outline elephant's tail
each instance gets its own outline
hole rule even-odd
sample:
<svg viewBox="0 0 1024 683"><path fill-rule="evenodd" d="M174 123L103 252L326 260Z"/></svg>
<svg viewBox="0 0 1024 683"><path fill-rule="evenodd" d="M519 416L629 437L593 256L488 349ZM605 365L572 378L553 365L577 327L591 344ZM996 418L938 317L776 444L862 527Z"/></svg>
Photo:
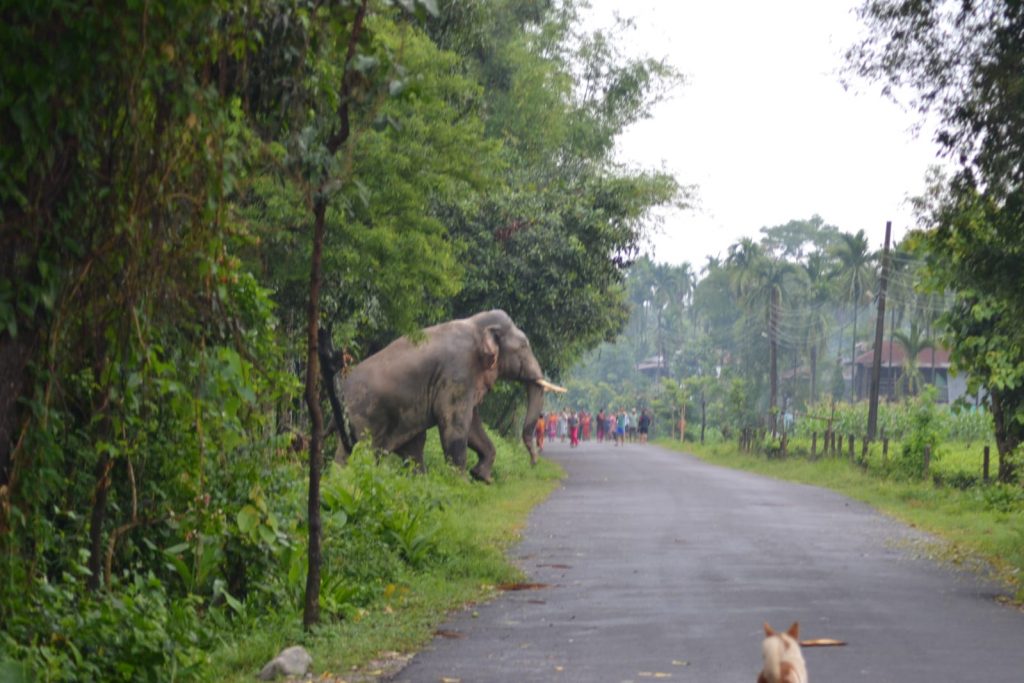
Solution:
<svg viewBox="0 0 1024 683"><path fill-rule="evenodd" d="M333 428L336 429L346 454L351 454L357 440L349 416L347 409L339 397L336 381L339 369L338 364L339 355L335 352L329 330L320 328L318 338L318 353L322 376L327 392L333 415Z"/></svg>

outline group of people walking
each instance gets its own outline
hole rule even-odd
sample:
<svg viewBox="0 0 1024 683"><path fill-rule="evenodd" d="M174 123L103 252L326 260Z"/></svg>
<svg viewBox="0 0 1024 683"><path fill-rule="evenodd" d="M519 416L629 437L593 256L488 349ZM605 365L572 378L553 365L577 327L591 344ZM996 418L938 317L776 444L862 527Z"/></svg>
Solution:
<svg viewBox="0 0 1024 683"><path fill-rule="evenodd" d="M563 443L568 439L572 448L578 447L581 441L590 441L593 434L598 442L612 440L616 446L624 445L626 441L646 443L651 423L651 418L646 409L639 412L635 409L628 413L623 407L616 411L602 409L594 416L589 411L565 409L540 415L535 428L535 437L538 449L542 451L544 441L559 438Z"/></svg>

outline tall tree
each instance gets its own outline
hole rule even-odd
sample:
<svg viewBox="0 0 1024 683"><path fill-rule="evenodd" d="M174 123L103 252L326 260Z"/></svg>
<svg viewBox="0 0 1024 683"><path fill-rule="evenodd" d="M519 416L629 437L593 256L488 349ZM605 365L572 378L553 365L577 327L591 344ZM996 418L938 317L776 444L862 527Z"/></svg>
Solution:
<svg viewBox="0 0 1024 683"><path fill-rule="evenodd" d="M832 327L832 295L828 260L825 254L820 251L815 251L810 254L804 267L806 288L805 307L805 335L803 341L808 354L810 379L809 401L814 404L817 400L817 362L828 338L828 334Z"/></svg>
<svg viewBox="0 0 1024 683"><path fill-rule="evenodd" d="M804 273L797 264L778 257L766 255L761 247L747 237L730 247L727 263L732 271L732 283L738 298L750 312L764 321L762 329L769 346L769 391L768 402L769 424L774 435L776 429L778 397L778 355L782 309L783 302L789 298L792 283Z"/></svg>
<svg viewBox="0 0 1024 683"><path fill-rule="evenodd" d="M448 3L431 30L445 46L462 55L485 89L488 103L487 133L502 140L506 169L501 191L494 191L480 203L453 202L438 207L455 238L465 244L466 286L451 302L451 313L457 316L496 306L506 309L529 334L541 365L555 375L600 341L613 338L629 320L624 280L626 269L634 262L655 206L682 201L686 194L668 174L626 169L613 160L614 139L626 126L649 115L651 107L682 81L678 73L660 60L624 58L608 33L572 34L578 3L536 3L522 0L488 4L484 21L477 25L472 17L484 10L462 3Z"/></svg>
<svg viewBox="0 0 1024 683"><path fill-rule="evenodd" d="M1014 0L939 2L880 0L866 3L858 13L869 29L869 35L846 54L851 74L881 84L883 91L896 97L907 95L921 114L937 119L936 141L945 155L958 165L954 178L943 187L923 218L932 229L921 238L927 249L934 287L953 291L953 309L946 318L953 361L972 378L972 383L985 387L996 425L996 440L1000 456L1000 477L1006 481L1014 475L1009 456L1024 439L1024 336L1019 321L1024 318L1024 298L1017 273L1024 246L1024 134L1024 8Z"/></svg>
<svg viewBox="0 0 1024 683"><path fill-rule="evenodd" d="M904 355L900 385L908 396L916 396L919 392L923 383L923 379L920 367L919 355L926 349L934 349L935 345L934 341L926 335L925 329L917 321L913 321L907 331L893 331L893 339L902 346Z"/></svg>
<svg viewBox="0 0 1024 683"><path fill-rule="evenodd" d="M856 356L857 332L857 314L865 296L874 282L874 256L869 248L868 239L862 229L854 235L841 233L833 246L832 255L836 260L835 276L841 289L850 305L852 315L851 364ZM855 397L852 380L850 384L851 400Z"/></svg>

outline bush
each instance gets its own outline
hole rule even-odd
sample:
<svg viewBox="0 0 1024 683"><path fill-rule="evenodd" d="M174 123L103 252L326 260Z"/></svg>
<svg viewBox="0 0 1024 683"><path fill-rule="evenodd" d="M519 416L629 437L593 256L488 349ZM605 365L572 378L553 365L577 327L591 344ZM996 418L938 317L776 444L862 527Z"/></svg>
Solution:
<svg viewBox="0 0 1024 683"><path fill-rule="evenodd" d="M981 476L961 471L955 471L950 473L933 473L933 482L938 486L946 486L960 490L967 490L973 488L981 483Z"/></svg>
<svg viewBox="0 0 1024 683"><path fill-rule="evenodd" d="M991 414L983 409L967 406L936 406L937 416L937 427L943 439L967 442L983 441L992 438L994 429ZM892 404L880 402L878 418L879 434L897 442L906 439L913 429L915 407L933 387L927 387L922 395L914 399ZM867 429L868 403L864 401L854 404L836 403L833 425L834 430L841 435L864 435ZM826 422L818 419L797 419L794 432L801 437L810 438L812 432L824 433ZM832 406L823 402L808 408L807 415L826 418L831 414Z"/></svg>
<svg viewBox="0 0 1024 683"><path fill-rule="evenodd" d="M196 611L198 599L172 601L161 582L151 574L146 576L136 575L110 593L91 594L83 591L80 582L68 577L56 584L41 580L32 598L21 602L8 623L0 641L0 661L19 662L37 679L49 681L158 681L176 678L185 680L197 677L206 658L204 651L210 644L210 634L203 629Z"/></svg>
<svg viewBox="0 0 1024 683"><path fill-rule="evenodd" d="M979 494L985 509L996 512L1010 513L1017 511L1024 511L1024 489L1016 485L994 484L981 489Z"/></svg>
<svg viewBox="0 0 1024 683"><path fill-rule="evenodd" d="M932 461L937 461L940 456L938 446L943 437L941 415L935 404L936 390L930 386L910 405L908 431L892 464L893 471L898 475L910 478L919 478L925 475L925 451L930 451Z"/></svg>

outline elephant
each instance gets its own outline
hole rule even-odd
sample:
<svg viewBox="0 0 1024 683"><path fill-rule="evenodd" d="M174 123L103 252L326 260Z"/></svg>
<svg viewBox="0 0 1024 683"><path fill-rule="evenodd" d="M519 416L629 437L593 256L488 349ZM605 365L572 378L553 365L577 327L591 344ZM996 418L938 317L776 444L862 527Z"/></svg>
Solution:
<svg viewBox="0 0 1024 683"><path fill-rule="evenodd" d="M498 379L523 382L527 393L527 408L522 437L534 465L538 458L533 442L533 429L542 409L544 391L566 391L544 379L540 365L532 353L528 338L504 311L498 309L424 328L422 341L401 337L353 367L341 382L341 398L349 422L341 441L348 452L357 437L369 433L375 447L402 455L424 470L423 455L427 429L437 425L446 460L465 471L468 447L476 452L479 460L470 472L473 478L490 484L496 452L483 427L478 407ZM339 405L332 400L336 422L344 424Z"/></svg>

